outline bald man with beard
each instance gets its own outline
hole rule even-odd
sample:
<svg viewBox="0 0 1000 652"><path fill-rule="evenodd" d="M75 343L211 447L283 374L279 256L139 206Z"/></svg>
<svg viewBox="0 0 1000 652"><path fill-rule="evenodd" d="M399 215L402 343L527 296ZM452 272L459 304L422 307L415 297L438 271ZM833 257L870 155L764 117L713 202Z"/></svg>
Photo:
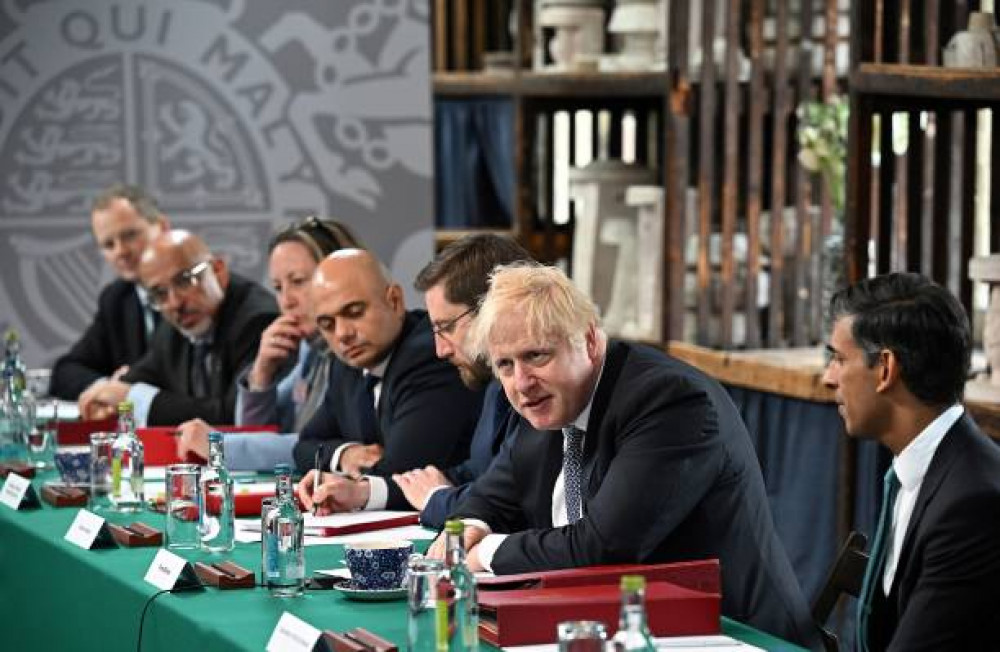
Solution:
<svg viewBox="0 0 1000 652"><path fill-rule="evenodd" d="M481 409L482 391L466 389L449 362L436 357L432 326L424 310L406 310L401 287L390 279L384 267L370 252L349 248L332 253L318 267L310 288L310 301L319 331L337 358L332 366L328 394L316 414L302 431L293 453L299 470L312 470L318 457L323 473L321 490L333 497L321 507L321 512L367 509L410 509L409 503L398 485L390 480L392 475L430 464L447 469L468 457L470 439ZM312 495L313 470L298 486L305 497ZM352 477L336 475L334 470Z"/></svg>
<svg viewBox="0 0 1000 652"><path fill-rule="evenodd" d="M233 423L237 374L254 359L262 331L279 315L273 296L262 287L229 271L226 262L215 257L200 238L186 231L171 230L155 238L143 253L139 267L139 278L148 295L150 304L162 315L163 321L154 334L148 352L119 380L99 381L82 394L79 401L81 414L91 419L110 416L119 402L130 399L134 404L137 423L141 425L172 425L194 418L222 424Z"/></svg>

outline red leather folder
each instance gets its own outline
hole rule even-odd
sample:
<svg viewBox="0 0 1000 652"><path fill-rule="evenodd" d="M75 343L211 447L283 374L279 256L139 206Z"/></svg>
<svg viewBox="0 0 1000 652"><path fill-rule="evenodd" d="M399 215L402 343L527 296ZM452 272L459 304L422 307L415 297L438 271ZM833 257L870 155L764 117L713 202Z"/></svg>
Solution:
<svg viewBox="0 0 1000 652"><path fill-rule="evenodd" d="M96 432L113 432L117 424L117 418L109 418L107 419L95 420L59 421L57 425L57 441L60 446L75 445L90 445L89 435Z"/></svg>
<svg viewBox="0 0 1000 652"><path fill-rule="evenodd" d="M609 584L618 586L621 574L643 575L648 582L667 581L689 589L711 593L721 593L721 578L718 558L703 560L654 564L629 564L594 566L548 571L540 571L520 574L504 575L479 579L477 583L481 591L504 590L523 588L552 588L570 586Z"/></svg>
<svg viewBox="0 0 1000 652"><path fill-rule="evenodd" d="M145 464L151 466L163 466L182 462L203 463L202 459L196 456L189 455L187 460L181 460L176 453L176 427L158 427L137 428L136 434L143 442L144 446ZM216 430L227 433L240 432L277 432L277 426L214 426ZM113 424L110 430L114 430Z"/></svg>
<svg viewBox="0 0 1000 652"><path fill-rule="evenodd" d="M558 623L569 620L596 620L605 623L611 636L617 628L620 606L620 588L612 584L500 591L484 591L479 594L480 618L480 639L496 646L509 646L552 643L556 641L556 630ZM648 622L652 633L657 636L681 636L718 634L720 630L720 595L716 592L697 591L667 582L652 582L647 584L645 597Z"/></svg>
<svg viewBox="0 0 1000 652"><path fill-rule="evenodd" d="M260 516L263 499L276 495L273 486L270 490L247 493L241 493L237 490L234 496L234 511L236 517L247 517ZM210 514L218 514L220 509L221 501L221 496L209 494L206 499L206 506ZM295 497L300 510L304 509L296 492Z"/></svg>
<svg viewBox="0 0 1000 652"><path fill-rule="evenodd" d="M419 524L419 513L415 512L411 514L399 515L383 519L347 524L339 526L305 527L305 533L309 535L327 537L351 534Z"/></svg>

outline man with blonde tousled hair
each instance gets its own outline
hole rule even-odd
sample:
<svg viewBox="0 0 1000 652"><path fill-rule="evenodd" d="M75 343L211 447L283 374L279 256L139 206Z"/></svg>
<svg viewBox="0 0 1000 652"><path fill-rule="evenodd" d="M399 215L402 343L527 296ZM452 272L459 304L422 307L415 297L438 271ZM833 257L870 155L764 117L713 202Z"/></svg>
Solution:
<svg viewBox="0 0 1000 652"><path fill-rule="evenodd" d="M773 524L762 479L748 433L726 391L710 377L654 348L608 339L601 328L595 306L560 270L550 267L515 265L496 269L469 343L487 357L520 419L490 469L479 478L452 515L467 522L465 539L470 567L504 574L601 564L667 562L718 557L722 565L722 612L727 616L801 644L816 645L817 634ZM436 541L429 554L441 556L441 545Z"/></svg>

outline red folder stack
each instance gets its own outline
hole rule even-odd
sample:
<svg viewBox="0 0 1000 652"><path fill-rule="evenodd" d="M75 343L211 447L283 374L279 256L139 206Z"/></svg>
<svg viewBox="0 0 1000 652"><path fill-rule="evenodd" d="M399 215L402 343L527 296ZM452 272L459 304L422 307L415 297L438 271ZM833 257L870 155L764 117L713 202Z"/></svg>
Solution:
<svg viewBox="0 0 1000 652"><path fill-rule="evenodd" d="M555 642L557 623L568 620L596 620L606 623L610 635L616 630L620 606L619 578L623 574L639 574L647 577L646 608L651 631L658 636L710 635L719 633L720 600L718 559L672 564L604 566L491 578L480 582L479 602L481 611L480 639L496 646L528 645ZM501 589L519 583L532 588Z"/></svg>

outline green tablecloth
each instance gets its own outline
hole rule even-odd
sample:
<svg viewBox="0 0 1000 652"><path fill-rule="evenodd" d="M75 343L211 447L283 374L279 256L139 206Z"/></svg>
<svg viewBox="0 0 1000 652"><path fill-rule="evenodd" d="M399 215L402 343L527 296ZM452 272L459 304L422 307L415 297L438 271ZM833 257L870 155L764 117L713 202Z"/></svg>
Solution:
<svg viewBox="0 0 1000 652"><path fill-rule="evenodd" d="M46 504L39 510L17 512L0 504L0 628L3 650L98 650L104 652L137 650L143 609L158 589L142 580L158 549L150 548L83 550L62 538L78 512L77 508L53 509ZM209 588L198 592L159 595L148 607L142 627L141 650L263 650L282 612L288 610L319 629L339 630L362 626L404 646L406 622L404 602L371 603L351 602L334 591L311 591L296 599L276 599L263 589L222 591ZM768 650L795 650L800 649L737 623L723 619L723 633ZM198 552L186 552L182 555L193 561L230 559L242 566L259 572L260 546L239 544L230 555L214 556ZM307 571L341 567L342 546L307 547ZM110 522L129 523L138 520L162 530L165 516L149 511L136 515L109 515Z"/></svg>

